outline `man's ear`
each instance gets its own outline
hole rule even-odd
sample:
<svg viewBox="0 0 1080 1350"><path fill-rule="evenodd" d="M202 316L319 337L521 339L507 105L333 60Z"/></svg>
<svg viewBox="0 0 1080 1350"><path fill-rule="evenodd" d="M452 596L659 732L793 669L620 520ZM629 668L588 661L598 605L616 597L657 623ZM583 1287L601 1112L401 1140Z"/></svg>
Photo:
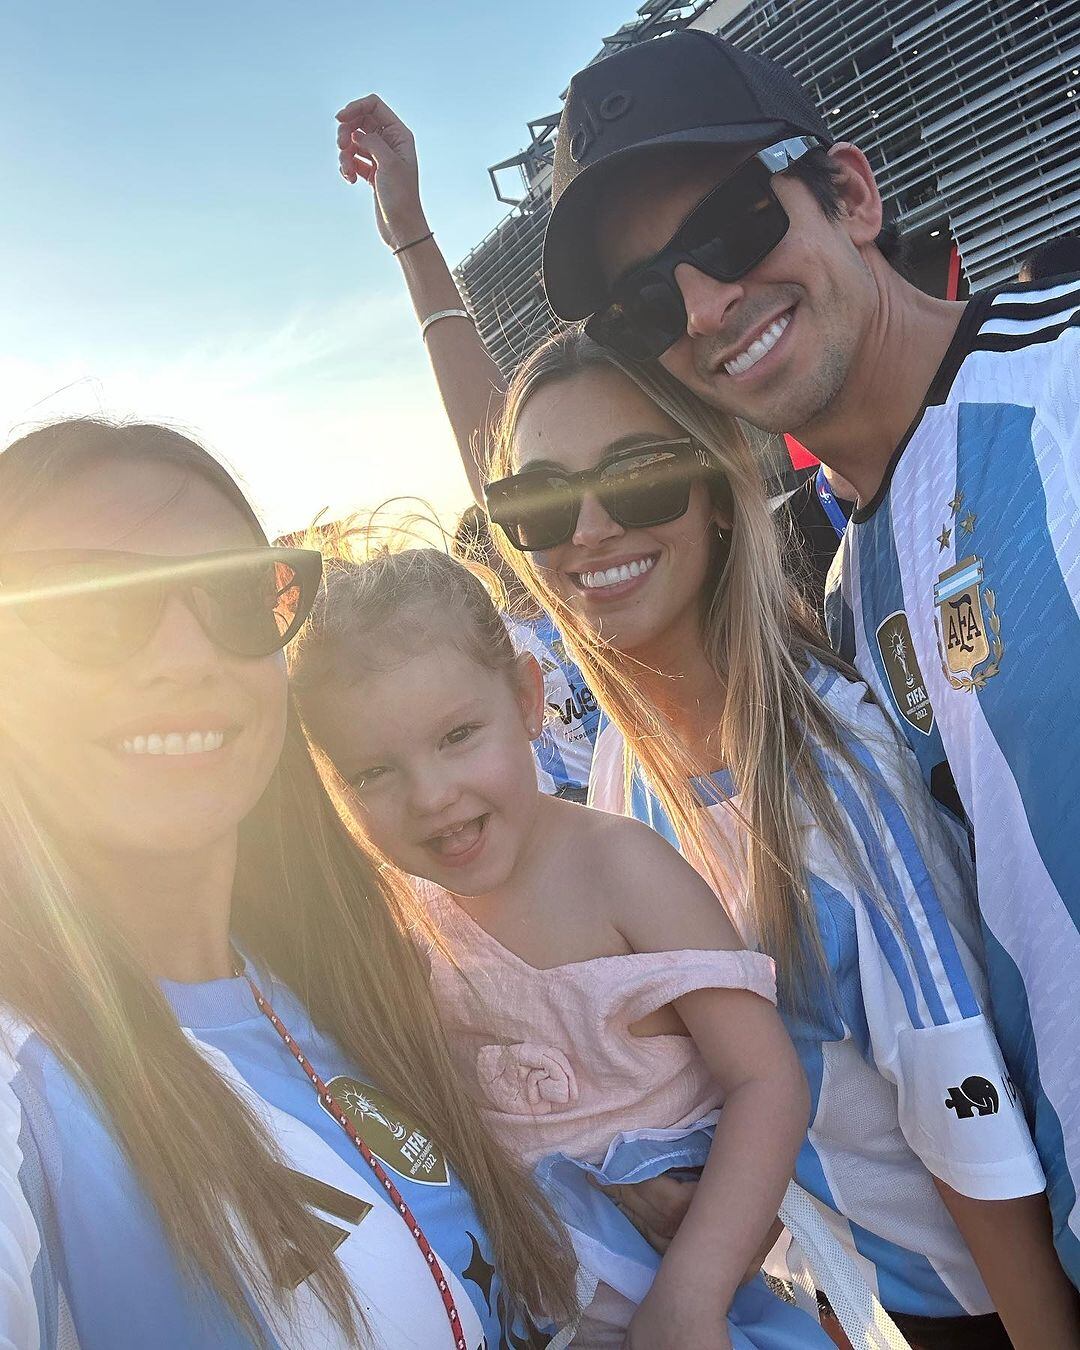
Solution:
<svg viewBox="0 0 1080 1350"><path fill-rule="evenodd" d="M883 206L872 168L863 152L851 143L838 142L829 149L828 156L836 171L836 187L842 199L840 222L857 248L872 243L881 231L883 220Z"/></svg>
<svg viewBox="0 0 1080 1350"><path fill-rule="evenodd" d="M531 653L523 652L517 656L514 668L514 677L517 697L523 723L531 740L535 740L542 731L546 707L543 674L537 661Z"/></svg>

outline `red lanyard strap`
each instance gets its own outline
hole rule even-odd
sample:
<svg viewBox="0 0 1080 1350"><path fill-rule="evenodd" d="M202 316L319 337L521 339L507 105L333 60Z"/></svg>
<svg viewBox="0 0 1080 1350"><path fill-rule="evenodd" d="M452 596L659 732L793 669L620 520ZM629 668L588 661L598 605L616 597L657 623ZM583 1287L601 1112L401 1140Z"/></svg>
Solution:
<svg viewBox="0 0 1080 1350"><path fill-rule="evenodd" d="M450 1288L432 1248L416 1218L382 1165L361 1138L353 1124L250 976L238 971L247 980L257 1005L273 1026L314 1087L321 1103L353 1143L388 1194L397 1211L408 1227L430 1270L437 1287L451 1326L456 1350L467 1350L458 1312Z"/></svg>

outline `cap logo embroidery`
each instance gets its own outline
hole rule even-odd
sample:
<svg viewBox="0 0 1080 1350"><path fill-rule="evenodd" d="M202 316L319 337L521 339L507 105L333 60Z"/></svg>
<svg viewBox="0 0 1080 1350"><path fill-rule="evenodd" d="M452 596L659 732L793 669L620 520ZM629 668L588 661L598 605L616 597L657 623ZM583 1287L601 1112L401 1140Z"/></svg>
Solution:
<svg viewBox="0 0 1080 1350"><path fill-rule="evenodd" d="M581 106L581 121L570 137L569 147L571 157L577 164L585 158L597 139L603 132L605 124L619 120L631 110L634 101L632 92L619 90L610 92L595 107L584 101Z"/></svg>

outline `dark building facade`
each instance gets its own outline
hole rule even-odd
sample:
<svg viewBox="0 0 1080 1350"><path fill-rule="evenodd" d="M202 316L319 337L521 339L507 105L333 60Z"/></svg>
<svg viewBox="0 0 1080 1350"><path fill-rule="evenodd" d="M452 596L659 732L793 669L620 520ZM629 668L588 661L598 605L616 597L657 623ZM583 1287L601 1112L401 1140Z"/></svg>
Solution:
<svg viewBox="0 0 1080 1350"><path fill-rule="evenodd" d="M720 0L696 5L650 0L627 25L606 40L596 59L682 26L707 28L785 64L817 97L837 138L852 140L866 152L909 243L911 268L918 283L937 295L994 283L1015 273L1019 260L1045 239L1080 228L1080 0L750 0ZM531 124L529 148L490 171L497 194L513 209L457 268L458 282L497 361L507 373L557 324L544 300L540 278L541 245L550 201L551 160L558 118L556 113ZM510 196L503 189L507 172L519 175L520 189Z"/></svg>

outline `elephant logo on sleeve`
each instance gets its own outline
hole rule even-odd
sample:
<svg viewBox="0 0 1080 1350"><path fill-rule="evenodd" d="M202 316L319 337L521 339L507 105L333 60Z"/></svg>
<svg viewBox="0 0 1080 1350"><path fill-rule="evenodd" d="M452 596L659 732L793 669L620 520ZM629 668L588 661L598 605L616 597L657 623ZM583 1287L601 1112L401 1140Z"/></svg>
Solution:
<svg viewBox="0 0 1080 1350"><path fill-rule="evenodd" d="M982 1076L973 1075L964 1079L960 1086L949 1088L945 1103L947 1108L955 1111L958 1119L969 1119L976 1115L986 1116L998 1113L1000 1104L998 1092L992 1083Z"/></svg>

